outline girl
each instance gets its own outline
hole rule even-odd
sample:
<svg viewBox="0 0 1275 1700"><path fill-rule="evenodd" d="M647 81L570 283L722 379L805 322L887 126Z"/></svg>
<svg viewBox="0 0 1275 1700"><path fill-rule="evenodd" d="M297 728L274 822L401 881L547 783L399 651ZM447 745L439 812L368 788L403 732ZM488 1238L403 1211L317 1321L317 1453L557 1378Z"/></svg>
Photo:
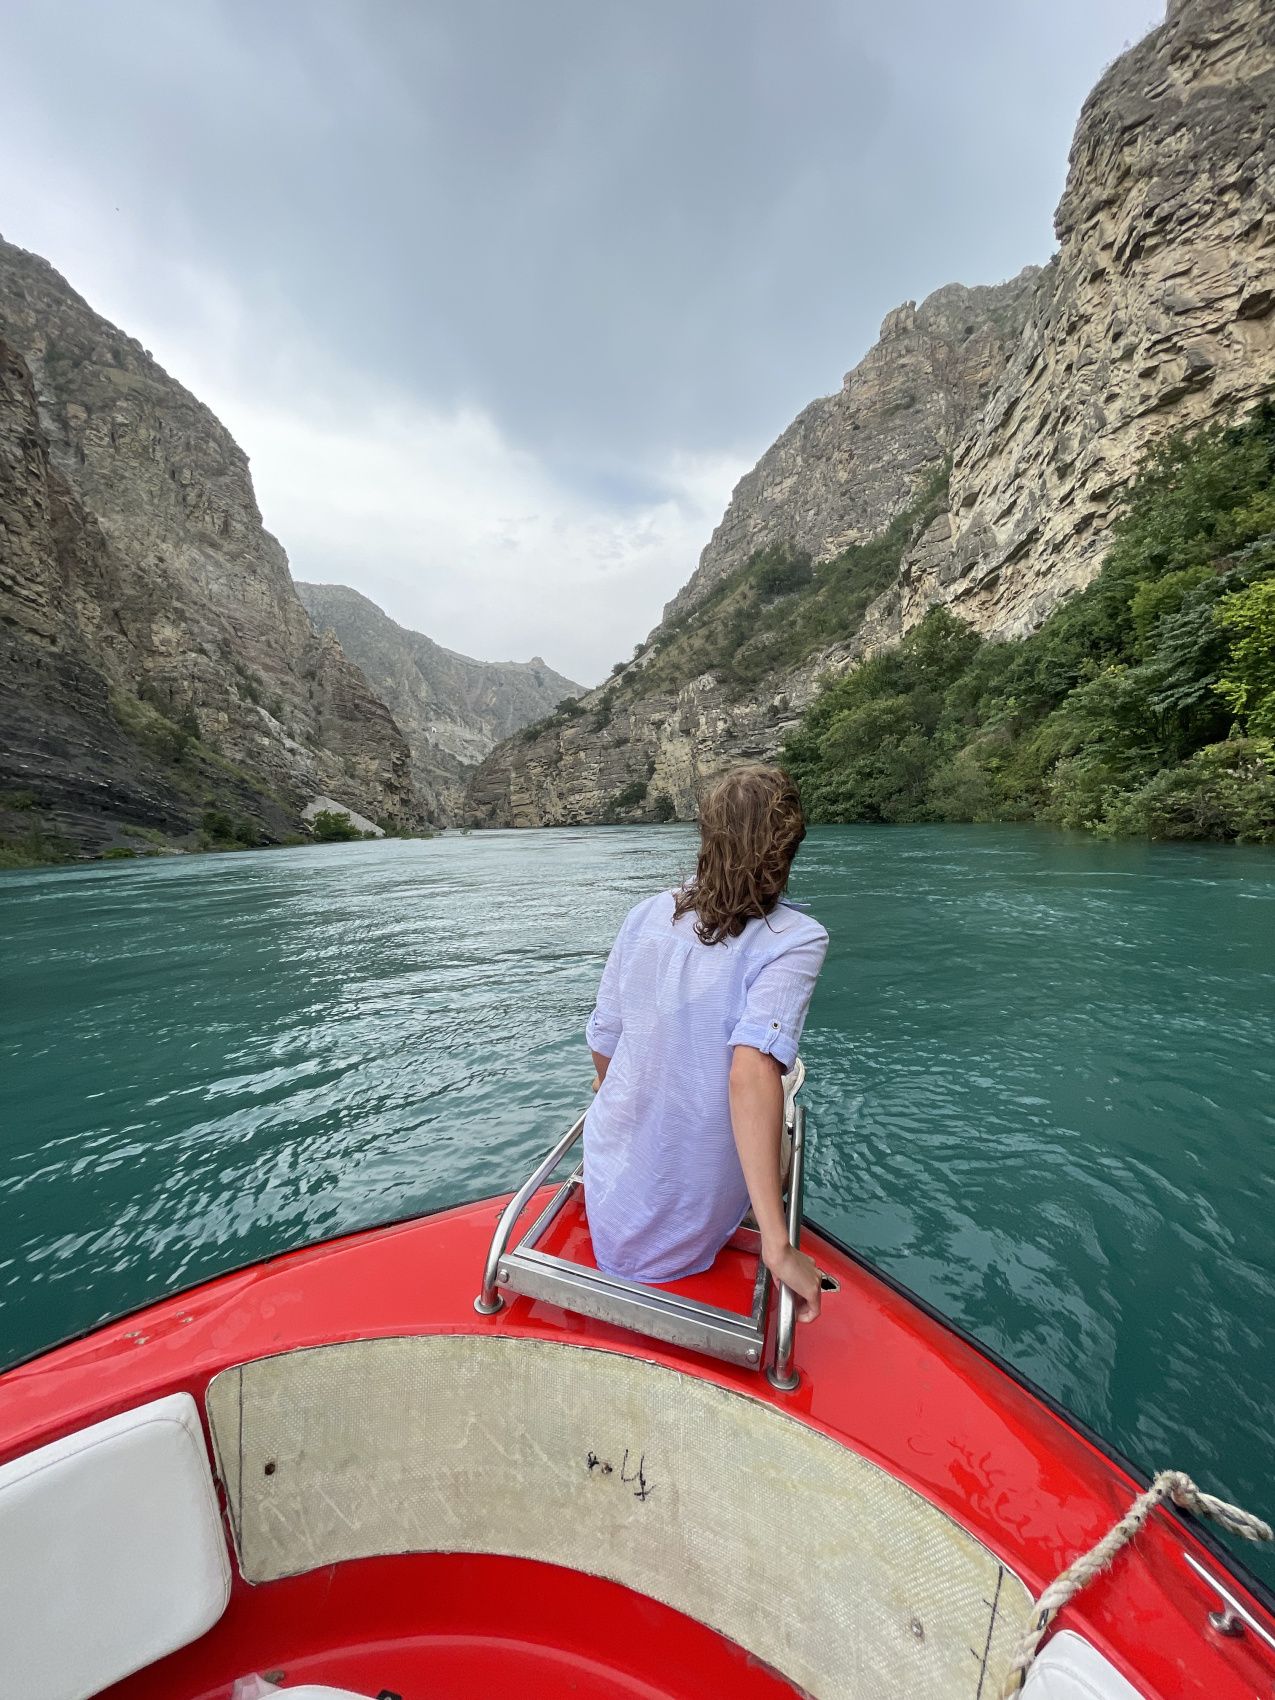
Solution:
<svg viewBox="0 0 1275 1700"><path fill-rule="evenodd" d="M611 950L586 1032L599 1085L584 1128L585 1197L595 1255L602 1271L647 1284L670 1283L708 1268L752 1204L766 1264L797 1295L800 1320L813 1320L820 1310L819 1274L812 1260L789 1244L781 1196L782 1074L791 1068L829 937L822 926L783 900L791 865L806 828L792 779L778 769L752 764L727 773L705 796L700 811L701 844L694 879L682 888L648 898L629 911Z"/></svg>

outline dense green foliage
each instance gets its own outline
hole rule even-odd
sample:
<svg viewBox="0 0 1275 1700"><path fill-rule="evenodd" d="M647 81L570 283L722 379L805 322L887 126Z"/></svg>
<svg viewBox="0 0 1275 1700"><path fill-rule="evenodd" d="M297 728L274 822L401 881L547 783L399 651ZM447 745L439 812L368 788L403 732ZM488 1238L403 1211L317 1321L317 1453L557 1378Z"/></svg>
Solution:
<svg viewBox="0 0 1275 1700"><path fill-rule="evenodd" d="M233 817L223 809L211 807L204 810L201 819L201 844L206 849L245 849L258 847L267 841L257 826L248 817Z"/></svg>
<svg viewBox="0 0 1275 1700"><path fill-rule="evenodd" d="M1267 401L1245 424L1172 439L1148 459L1129 493L1101 574L1024 641L986 642L948 612L934 608L896 649L825 685L783 752L815 821L862 821L1045 819L1107 833L1275 841L1275 403Z"/></svg>
<svg viewBox="0 0 1275 1700"><path fill-rule="evenodd" d="M20 833L10 834L0 833L0 869L18 869L54 865L68 861L72 856L72 847L68 841L44 828L41 823L36 822Z"/></svg>
<svg viewBox="0 0 1275 1700"><path fill-rule="evenodd" d="M631 782L614 795L606 806L606 812L610 815L640 806L645 800L648 792L648 781L639 779Z"/></svg>

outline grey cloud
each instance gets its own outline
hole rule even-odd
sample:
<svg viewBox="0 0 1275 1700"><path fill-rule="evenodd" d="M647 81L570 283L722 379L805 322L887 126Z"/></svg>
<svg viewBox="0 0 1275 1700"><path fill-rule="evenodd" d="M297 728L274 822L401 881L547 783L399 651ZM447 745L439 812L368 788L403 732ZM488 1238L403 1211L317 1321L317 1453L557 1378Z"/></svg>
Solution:
<svg viewBox="0 0 1275 1700"><path fill-rule="evenodd" d="M761 443L860 354L889 305L948 280L992 281L1049 252L1049 219L1077 106L1101 63L1155 17L1149 0L1081 0L1064 9L999 0L776 4L776 0L352 0L99 1L10 5L8 81L39 106L54 146L82 155L101 194L142 208L150 237L234 277L250 299L286 303L318 340L355 351L368 370L439 403L483 406L518 440L606 477L606 458L647 455L664 447Z"/></svg>
<svg viewBox="0 0 1275 1700"><path fill-rule="evenodd" d="M597 679L653 625L662 603L685 581L735 478L809 399L831 390L872 341L887 309L949 281L993 282L1046 257L1074 119L1100 68L1159 18L1157 0L891 0L270 0L0 0L0 232L41 251L221 411L251 453L266 520L280 531L299 577L345 579L381 599L395 617L471 654L541 654L573 676Z"/></svg>

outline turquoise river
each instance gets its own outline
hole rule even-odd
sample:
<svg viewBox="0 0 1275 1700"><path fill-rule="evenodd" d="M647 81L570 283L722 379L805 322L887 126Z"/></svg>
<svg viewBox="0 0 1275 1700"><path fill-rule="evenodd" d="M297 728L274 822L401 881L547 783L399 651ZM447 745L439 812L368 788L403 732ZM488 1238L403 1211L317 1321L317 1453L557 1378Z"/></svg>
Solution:
<svg viewBox="0 0 1275 1700"><path fill-rule="evenodd" d="M1027 828L819 828L802 848L793 885L833 936L804 1042L814 1148L808 1212L972 1330L1144 1466L1180 1465L1207 1487L1270 1517L1275 1505L1275 855L1254 849L1109 844ZM675 827L469 836L0 873L0 1361L11 1361L153 1297L288 1246L507 1188L584 1104L590 1072L581 1030L611 936L628 905L693 865L691 830Z"/></svg>

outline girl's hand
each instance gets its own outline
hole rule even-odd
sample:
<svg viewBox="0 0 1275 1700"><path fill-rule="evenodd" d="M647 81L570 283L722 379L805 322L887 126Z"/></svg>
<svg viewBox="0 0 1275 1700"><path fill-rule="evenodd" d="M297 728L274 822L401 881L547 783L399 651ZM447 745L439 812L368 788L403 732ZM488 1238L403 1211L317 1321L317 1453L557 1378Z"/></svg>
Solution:
<svg viewBox="0 0 1275 1700"><path fill-rule="evenodd" d="M792 1290L797 1299L797 1319L804 1323L815 1321L820 1314L821 1298L820 1273L813 1259L785 1241L771 1250L763 1246L763 1258L774 1279Z"/></svg>

